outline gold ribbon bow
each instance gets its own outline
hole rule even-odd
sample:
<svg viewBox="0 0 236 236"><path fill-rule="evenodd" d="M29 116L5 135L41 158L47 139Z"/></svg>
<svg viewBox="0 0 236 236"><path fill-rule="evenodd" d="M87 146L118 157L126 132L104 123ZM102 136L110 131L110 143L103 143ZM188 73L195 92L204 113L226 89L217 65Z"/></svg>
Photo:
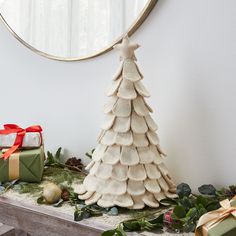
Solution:
<svg viewBox="0 0 236 236"><path fill-rule="evenodd" d="M234 216L236 220L236 206L231 206L231 202L227 199L224 200L220 202L221 208L218 209L207 213L200 217L195 232L195 236L203 236L207 235L207 231L206 228L208 229L214 226L222 221L230 215ZM206 226L204 231L204 228L201 234L201 227ZM230 201L235 201L236 199L236 195L235 197Z"/></svg>

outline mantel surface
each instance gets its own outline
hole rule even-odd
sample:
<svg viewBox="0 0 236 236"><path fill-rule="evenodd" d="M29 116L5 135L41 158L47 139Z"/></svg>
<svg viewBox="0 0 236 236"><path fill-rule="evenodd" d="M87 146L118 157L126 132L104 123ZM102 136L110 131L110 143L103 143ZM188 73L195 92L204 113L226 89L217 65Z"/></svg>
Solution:
<svg viewBox="0 0 236 236"><path fill-rule="evenodd" d="M67 205L58 208L47 205L38 205L35 200L35 199L24 194L20 194L11 190L0 197L0 222L10 225L19 230L19 236L68 236L99 236L103 231L114 228L121 221L129 218L130 216L124 214L117 216L105 216L89 218L79 222L75 222L73 218L74 209L71 206ZM148 236L155 235L168 236L166 235L174 236L175 234L166 233L162 234L144 232L140 234L136 233L128 233L128 235L146 235ZM185 236L194 234L184 234Z"/></svg>

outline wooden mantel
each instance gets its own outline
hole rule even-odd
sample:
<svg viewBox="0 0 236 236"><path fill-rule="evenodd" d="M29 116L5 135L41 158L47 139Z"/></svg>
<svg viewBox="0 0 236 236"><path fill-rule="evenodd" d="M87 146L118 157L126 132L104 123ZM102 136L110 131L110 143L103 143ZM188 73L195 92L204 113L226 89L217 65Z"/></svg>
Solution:
<svg viewBox="0 0 236 236"><path fill-rule="evenodd" d="M18 231L18 235L25 236L62 236L99 236L103 231L108 229L108 226L96 223L91 219L84 220L80 222L76 222L73 220L73 216L66 214L61 213L53 210L49 210L36 205L33 206L4 197L0 197L0 222L14 227Z"/></svg>
<svg viewBox="0 0 236 236"><path fill-rule="evenodd" d="M79 222L74 221L72 211L70 213L62 208L57 208L41 205L33 204L32 201L25 201L16 200L11 198L11 194L6 194L9 196L0 196L0 222L4 224L9 225L15 228L15 236L100 236L103 231L108 230L115 227L107 222L103 221L104 217L100 217L100 220L93 217ZM134 232L126 234L129 236L178 236L192 236L195 234L189 233L182 234L160 233L155 233L147 232L137 233Z"/></svg>

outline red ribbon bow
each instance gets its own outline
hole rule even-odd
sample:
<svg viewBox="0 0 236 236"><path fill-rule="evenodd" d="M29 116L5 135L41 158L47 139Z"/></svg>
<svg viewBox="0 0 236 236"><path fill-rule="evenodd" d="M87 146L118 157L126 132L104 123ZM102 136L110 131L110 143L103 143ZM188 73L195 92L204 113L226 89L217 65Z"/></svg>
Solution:
<svg viewBox="0 0 236 236"><path fill-rule="evenodd" d="M36 126L31 126L25 129L22 128L15 124L5 124L4 126L4 130L0 130L0 134L5 134L5 135L13 133L15 133L17 134L16 137L14 144L14 145L3 154L3 159L5 160L9 158L11 154L15 152L18 148L22 146L23 140L24 137L26 133L31 132L39 132L41 135L42 130L41 126L35 125Z"/></svg>

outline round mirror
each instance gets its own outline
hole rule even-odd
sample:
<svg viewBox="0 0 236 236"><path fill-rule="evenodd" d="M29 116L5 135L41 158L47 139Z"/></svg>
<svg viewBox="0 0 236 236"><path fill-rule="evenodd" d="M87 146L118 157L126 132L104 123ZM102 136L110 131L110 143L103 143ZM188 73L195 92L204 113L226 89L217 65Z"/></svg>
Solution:
<svg viewBox="0 0 236 236"><path fill-rule="evenodd" d="M0 0L0 14L1 18L8 28L19 41L32 50L37 53L52 59L69 61L80 60L93 57L101 54L111 49L113 45L119 41L124 34L131 35L142 23L156 4L157 0L36 0Z"/></svg>

